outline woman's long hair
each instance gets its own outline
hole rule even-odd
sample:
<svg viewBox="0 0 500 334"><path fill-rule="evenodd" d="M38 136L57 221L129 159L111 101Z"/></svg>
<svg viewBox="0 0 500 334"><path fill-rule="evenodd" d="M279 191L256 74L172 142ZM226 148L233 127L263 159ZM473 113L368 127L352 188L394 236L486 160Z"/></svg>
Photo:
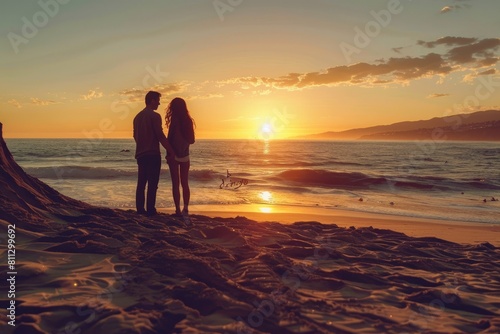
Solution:
<svg viewBox="0 0 500 334"><path fill-rule="evenodd" d="M195 127L195 123L193 118L190 116L185 100L181 98L177 97L176 96L169 104L166 110L166 114L165 118L167 127L169 127L172 121L172 118L179 118L182 120L187 118L191 119L193 123L193 127Z"/></svg>

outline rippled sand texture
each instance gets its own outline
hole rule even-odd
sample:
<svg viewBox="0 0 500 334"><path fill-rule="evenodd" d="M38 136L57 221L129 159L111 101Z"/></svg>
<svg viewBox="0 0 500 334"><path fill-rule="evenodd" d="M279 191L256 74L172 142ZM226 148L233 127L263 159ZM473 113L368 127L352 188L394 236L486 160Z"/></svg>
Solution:
<svg viewBox="0 0 500 334"><path fill-rule="evenodd" d="M500 279L499 250L489 244L461 245L432 238L411 238L396 232L368 228L350 229L310 222L285 226L278 223L257 223L243 218L227 219L213 219L203 216L192 216L190 228L164 214L152 219L138 218L132 213L93 208L85 209L58 231L45 231L43 237L18 230L24 242L19 246L18 309L20 313L14 334L31 327L50 334L62 329L81 329L83 333L156 333L181 332L189 328L204 333L245 332L245 327L266 333L342 333L359 332L363 333L484 332L494 333L499 331Z"/></svg>

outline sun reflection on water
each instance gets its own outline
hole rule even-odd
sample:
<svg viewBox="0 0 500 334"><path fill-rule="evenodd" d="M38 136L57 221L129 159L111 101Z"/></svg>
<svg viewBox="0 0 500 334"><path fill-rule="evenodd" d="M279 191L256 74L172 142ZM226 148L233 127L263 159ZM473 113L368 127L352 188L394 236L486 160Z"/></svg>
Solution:
<svg viewBox="0 0 500 334"><path fill-rule="evenodd" d="M260 212L265 213L270 213L272 212L272 208L270 207L261 207L259 208Z"/></svg>
<svg viewBox="0 0 500 334"><path fill-rule="evenodd" d="M268 155L270 153L270 149L269 140L264 140L263 143L264 141L263 153L264 155Z"/></svg>
<svg viewBox="0 0 500 334"><path fill-rule="evenodd" d="M259 193L258 196L261 200L267 204L271 204L272 202L272 193L268 191L263 191ZM272 212L272 208L271 207L263 206L259 208L260 212L265 213L270 213Z"/></svg>

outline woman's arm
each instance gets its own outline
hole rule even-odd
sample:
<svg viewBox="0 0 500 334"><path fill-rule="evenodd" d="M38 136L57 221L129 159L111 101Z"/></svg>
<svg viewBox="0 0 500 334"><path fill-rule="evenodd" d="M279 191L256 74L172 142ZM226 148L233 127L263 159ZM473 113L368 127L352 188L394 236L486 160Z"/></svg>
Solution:
<svg viewBox="0 0 500 334"><path fill-rule="evenodd" d="M190 144L194 144L195 140L194 128L192 119L188 118L186 118L182 124L182 132L181 130L182 135L186 141Z"/></svg>

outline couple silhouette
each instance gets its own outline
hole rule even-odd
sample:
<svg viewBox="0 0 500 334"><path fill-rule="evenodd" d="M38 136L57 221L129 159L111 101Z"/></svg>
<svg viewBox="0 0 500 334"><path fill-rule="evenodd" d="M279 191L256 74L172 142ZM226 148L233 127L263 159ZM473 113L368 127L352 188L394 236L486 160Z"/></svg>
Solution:
<svg viewBox="0 0 500 334"><path fill-rule="evenodd" d="M172 193L175 206L175 215L180 216L189 212L190 191L188 182L190 165L189 148L195 141L194 127L195 123L188 110L184 99L177 97L172 100L166 109L165 123L168 128L167 137L163 132L161 115L156 112L160 104L161 93L154 91L149 91L145 97L145 108L136 115L133 122L133 136L136 143L135 157L138 165L138 176L136 192L136 205L137 213L152 216L157 214L156 205L156 196L160 177L161 165L161 159L160 143L167 151L166 159L169 167L172 184ZM183 200L183 210L180 209L180 185L182 186ZM145 195L147 185L147 198Z"/></svg>

